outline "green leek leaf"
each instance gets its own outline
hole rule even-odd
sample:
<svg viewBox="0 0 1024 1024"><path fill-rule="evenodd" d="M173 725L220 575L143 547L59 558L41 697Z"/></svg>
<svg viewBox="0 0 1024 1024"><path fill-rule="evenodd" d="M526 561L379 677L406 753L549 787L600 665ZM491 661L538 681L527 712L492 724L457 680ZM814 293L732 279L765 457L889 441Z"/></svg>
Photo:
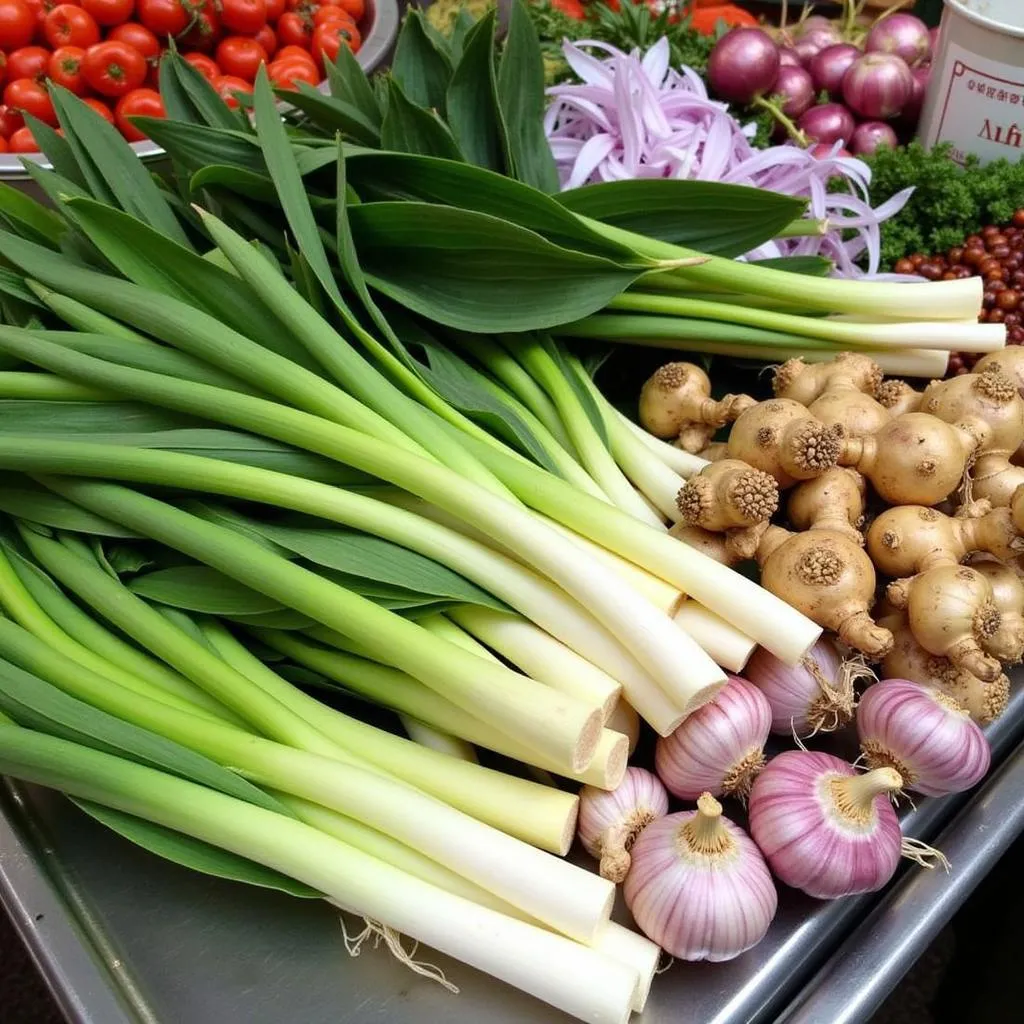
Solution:
<svg viewBox="0 0 1024 1024"><path fill-rule="evenodd" d="M282 608L277 610L249 615L235 614L227 617L238 624L253 628L262 628L288 630L305 630L315 625L314 620L291 608Z"/></svg>
<svg viewBox="0 0 1024 1024"><path fill-rule="evenodd" d="M312 117L321 128L332 132L339 131L355 141L368 145L378 145L380 141L379 127L357 107L343 99L325 95L307 83L300 83L297 90L278 90L277 94L291 105Z"/></svg>
<svg viewBox="0 0 1024 1024"><path fill-rule="evenodd" d="M535 27L524 3L520 0L514 0L510 11L508 30L497 79L499 104L505 126L506 161L510 172L516 179L547 193L558 192L559 184L557 169L542 125L546 103L543 60Z"/></svg>
<svg viewBox="0 0 1024 1024"><path fill-rule="evenodd" d="M374 145L379 143L379 134L383 113L366 74L350 50L343 45L338 51L335 61L324 61L331 95L335 99L352 105L374 129L376 137Z"/></svg>
<svg viewBox="0 0 1024 1024"><path fill-rule="evenodd" d="M211 164L200 168L189 178L189 189L194 194L205 188L213 186L222 186L242 196L262 202L273 203L276 199L276 193L267 174L230 164Z"/></svg>
<svg viewBox="0 0 1024 1024"><path fill-rule="evenodd" d="M467 8L460 6L450 30L448 41L449 52L453 62L457 64L463 56L466 44L466 40L471 29L476 25L477 21Z"/></svg>
<svg viewBox="0 0 1024 1024"><path fill-rule="evenodd" d="M364 270L371 285L406 307L439 323L473 332L520 331L549 328L597 312L635 280L639 272L607 260L556 246L537 234L497 218L465 210L420 203L388 202L359 204L348 212Z"/></svg>
<svg viewBox="0 0 1024 1024"><path fill-rule="evenodd" d="M423 16L414 7L407 14L398 38L394 55L391 64L391 74L409 100L420 107L434 110L444 118L445 112L445 95L452 73L452 66L448 55L437 47L425 30Z"/></svg>
<svg viewBox="0 0 1024 1024"><path fill-rule="evenodd" d="M386 149L432 156L461 161L462 155L449 128L435 113L413 103L394 79L388 79L388 107L381 126L381 145Z"/></svg>
<svg viewBox="0 0 1024 1024"><path fill-rule="evenodd" d="M470 163L498 172L503 170L503 145L501 116L498 103L496 72L494 62L494 11L490 11L465 35L465 43L447 89L446 101L449 126L460 149Z"/></svg>
<svg viewBox="0 0 1024 1024"><path fill-rule="evenodd" d="M669 179L636 179L590 185L560 193L557 198L564 206L578 214L647 236L714 255L737 256L769 241L783 228L802 215L806 207L805 200L750 187L712 182Z"/></svg>
<svg viewBox="0 0 1024 1024"><path fill-rule="evenodd" d="M195 170L211 164L235 165L259 173L266 173L266 168L259 144L254 136L237 131L157 118L140 118L135 119L137 126L155 143L165 149L170 157L188 169Z"/></svg>
<svg viewBox="0 0 1024 1024"><path fill-rule="evenodd" d="M59 86L50 86L53 102L66 139L96 198L101 199L111 198L123 209L170 239L184 246L189 246L187 236L147 169L118 130L72 93Z"/></svg>
<svg viewBox="0 0 1024 1024"><path fill-rule="evenodd" d="M88 191L87 181L79 165L74 152L67 138L57 133L55 128L27 113L24 116L26 126L30 128L34 138L45 156L52 166L55 173L66 179L79 189ZM45 170L33 161L25 161L24 165L29 174L36 178L32 173L33 167Z"/></svg>
<svg viewBox="0 0 1024 1024"><path fill-rule="evenodd" d="M197 121L208 126L243 131L250 130L244 112L230 109L205 77L189 62L175 51L172 40L171 49L162 57L160 71L160 85L162 97L168 79L173 81L173 94L182 105L186 105L192 116L183 116L167 107L167 116L176 120Z"/></svg>
<svg viewBox="0 0 1024 1024"><path fill-rule="evenodd" d="M194 612L216 615L235 614L248 615L280 610L284 605L235 581L216 570L203 565L184 565L154 571L128 581L127 586L133 593L148 600Z"/></svg>
<svg viewBox="0 0 1024 1024"><path fill-rule="evenodd" d="M31 240L41 244L56 245L66 228L62 218L21 189L15 188L5 183L0 183L0 215L16 230L26 233Z"/></svg>
<svg viewBox="0 0 1024 1024"><path fill-rule="evenodd" d="M72 798L72 802L88 815L117 834L150 853L183 867L211 876L278 891L300 898L319 898L321 894L303 884L260 864L152 822L88 801Z"/></svg>
<svg viewBox="0 0 1024 1024"><path fill-rule="evenodd" d="M828 276L834 266L833 262L825 257L812 255L792 256L780 257L751 261L760 266L813 276L822 277Z"/></svg>
<svg viewBox="0 0 1024 1024"><path fill-rule="evenodd" d="M28 287L23 276L19 274L0 267L0 293L15 299L20 303L40 309L47 308Z"/></svg>
<svg viewBox="0 0 1024 1024"><path fill-rule="evenodd" d="M0 474L0 510L14 517L53 528L81 533L123 538L132 538L138 536L134 531L108 520L73 503L36 483L29 477L4 472Z"/></svg>
<svg viewBox="0 0 1024 1024"><path fill-rule="evenodd" d="M80 437L85 434L101 434L137 431L141 432L169 430L189 422L188 418L147 405L125 402L78 402L1 399L0 404L0 418L6 432L32 434L66 434L69 438Z"/></svg>

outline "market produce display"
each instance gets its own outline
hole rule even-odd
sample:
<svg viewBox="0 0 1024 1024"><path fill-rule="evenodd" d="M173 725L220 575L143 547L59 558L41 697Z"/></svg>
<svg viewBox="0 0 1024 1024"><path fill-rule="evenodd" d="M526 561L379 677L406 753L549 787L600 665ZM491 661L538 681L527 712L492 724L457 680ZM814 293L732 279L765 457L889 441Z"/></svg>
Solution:
<svg viewBox="0 0 1024 1024"><path fill-rule="evenodd" d="M545 93L543 55L529 11L517 2L500 42L494 13L457 13L443 32L416 10L407 15L389 73L366 77L347 46L325 55L326 92L300 80L283 112L270 68L253 63L251 110L228 107L198 61L171 49L158 64L164 113L131 122L170 157L154 176L104 116L68 89L52 89L55 125L37 137L52 166L26 169L50 205L0 185L0 773L55 788L126 839L186 867L328 903L359 919L417 973L452 989L459 982L401 946L419 941L584 1021L618 1024L644 1008L663 951L682 961L734 959L765 937L787 885L824 900L882 889L904 859L942 870L942 853L904 836L892 802L908 790L934 798L973 787L990 768L983 726L1006 707L1008 666L1024 656L1024 364L1006 344L1006 318L980 318L989 281L973 274L876 280L885 223L909 198L871 209L863 163L786 144L755 152L741 121L674 60L668 39L641 52L567 44L562 52L578 79ZM626 345L671 348L727 359L666 363L631 393L616 385ZM816 747L840 728L862 749L864 769ZM773 363L757 394L742 393L735 361ZM973 371L922 386L901 377L941 378L960 351L982 355ZM974 248L1010 260L1015 236L986 234ZM610 922L618 883L637 930ZM576 837L593 864L564 860ZM826 191L835 170L851 192Z"/></svg>
<svg viewBox="0 0 1024 1024"><path fill-rule="evenodd" d="M165 117L159 74L160 57L171 46L176 47L232 108L250 94L258 68L265 64L270 79L280 90L293 91L299 82L315 86L325 78L324 60L333 61L340 46L358 52L365 9L363 0L123 0L86 0L57 4L19 0L2 0L0 7L0 84L4 87L0 113L0 153L37 153L43 148L37 123L53 128L58 126L57 108L47 86L56 85L80 97L133 143L146 138L133 121L134 116Z"/></svg>

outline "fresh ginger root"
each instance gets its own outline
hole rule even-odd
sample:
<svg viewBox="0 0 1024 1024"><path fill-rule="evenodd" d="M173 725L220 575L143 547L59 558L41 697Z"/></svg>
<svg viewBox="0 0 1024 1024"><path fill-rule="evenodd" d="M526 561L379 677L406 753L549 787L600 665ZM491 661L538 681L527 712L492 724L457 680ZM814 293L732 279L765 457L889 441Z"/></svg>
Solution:
<svg viewBox="0 0 1024 1024"><path fill-rule="evenodd" d="M800 480L813 479L834 466L842 451L843 431L841 427L829 427L815 419L804 406L791 399L773 399L758 404L742 413L733 425L727 442L729 459L738 459L773 476L782 489Z"/></svg>
<svg viewBox="0 0 1024 1024"><path fill-rule="evenodd" d="M959 430L934 416L922 413L908 413L892 419L871 436L846 438L838 461L840 465L853 468L865 475L882 499L892 505L934 505L944 500L958 487L971 460L977 441L966 431Z"/></svg>
<svg viewBox="0 0 1024 1024"><path fill-rule="evenodd" d="M744 531L740 531L737 537L735 530L725 533L712 531L683 523L677 523L669 531L670 535L720 563L731 567L751 559L755 552L750 551L750 539L755 536L757 543L770 524L766 521L757 526L753 526Z"/></svg>
<svg viewBox="0 0 1024 1024"><path fill-rule="evenodd" d="M666 439L677 438L678 447L695 454L706 447L717 430L736 419L744 410L756 404L755 400L745 395L726 395L720 402L711 398L711 383L706 373L695 365L683 362L673 362L661 366L642 386L639 403L639 415L642 426L655 436Z"/></svg>
<svg viewBox="0 0 1024 1024"><path fill-rule="evenodd" d="M988 578L970 566L938 565L907 579L896 580L886 589L886 598L894 608L906 611L910 628L918 642L929 653L947 658L956 666L986 682L994 682L1002 672L1000 662L985 652L985 648L1000 628L1001 619Z"/></svg>
<svg viewBox="0 0 1024 1024"><path fill-rule="evenodd" d="M894 637L893 647L882 661L882 678L902 678L935 688L957 700L977 723L984 725L998 717L1008 705L1009 693L1009 679L1002 673L994 682L989 683L954 665L946 658L931 654L920 645L911 630L904 613L892 613L880 619L880 624L889 629Z"/></svg>
<svg viewBox="0 0 1024 1024"><path fill-rule="evenodd" d="M689 479L678 493L676 502L684 524L729 535L734 550L747 559L755 554L762 531L755 530L757 526L769 520L778 508L779 500L778 485L772 476L735 459L726 459L711 464Z"/></svg>
<svg viewBox="0 0 1024 1024"><path fill-rule="evenodd" d="M794 400L806 406L814 417L828 426L840 425L848 436L857 437L875 433L891 418L890 412L875 399L874 395L882 380L882 369L869 357L861 353L846 352L839 354L829 362L810 365L799 359L790 359L776 370L773 386L776 397Z"/></svg>
<svg viewBox="0 0 1024 1024"><path fill-rule="evenodd" d="M894 417L919 410L920 403L923 392L919 392L903 380L891 379L882 382L878 388L875 396L877 401Z"/></svg>
<svg viewBox="0 0 1024 1024"><path fill-rule="evenodd" d="M696 454L700 457L711 463L723 460L728 457L728 447L726 442L713 442Z"/></svg>
<svg viewBox="0 0 1024 1024"><path fill-rule="evenodd" d="M843 467L834 467L815 479L800 483L791 491L787 508L789 519L797 530L825 529L843 534L860 546L865 542L861 532L864 520L866 486L863 476L854 470Z"/></svg>
<svg viewBox="0 0 1024 1024"><path fill-rule="evenodd" d="M1024 584L1015 570L988 556L984 556L981 560L971 560L971 566L986 577L992 589L993 599L1000 614L1000 624L995 633L987 639L984 646L987 652L997 658L1003 663L1019 663L1024 657L1024 590Z"/></svg>
<svg viewBox="0 0 1024 1024"><path fill-rule="evenodd" d="M992 509L988 503L977 502L971 507L969 515L947 516L935 509L916 505L899 506L885 510L871 524L866 536L867 551L878 571L890 577L908 577L940 565L957 565L973 552L989 553L1002 561L1011 560L1024 553L1024 540L1014 522L1010 508Z"/></svg>
<svg viewBox="0 0 1024 1024"><path fill-rule="evenodd" d="M820 625L836 632L844 643L872 658L882 658L893 644L889 631L877 625L869 613L875 594L876 577L874 567L864 551L845 533L819 529L793 533L772 525L765 532L756 556L761 568L761 585Z"/></svg>

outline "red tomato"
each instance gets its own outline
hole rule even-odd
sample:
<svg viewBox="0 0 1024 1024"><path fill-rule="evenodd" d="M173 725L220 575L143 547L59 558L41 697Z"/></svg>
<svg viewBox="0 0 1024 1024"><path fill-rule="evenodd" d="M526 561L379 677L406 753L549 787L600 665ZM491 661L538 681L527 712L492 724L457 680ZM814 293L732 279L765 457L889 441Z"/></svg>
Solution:
<svg viewBox="0 0 1024 1024"><path fill-rule="evenodd" d="M0 48L6 51L25 46L31 42L36 32L37 22L32 10L21 0L0 0Z"/></svg>
<svg viewBox="0 0 1024 1024"><path fill-rule="evenodd" d="M284 89L297 89L298 82L305 82L313 86L319 84L321 77L315 66L308 61L296 58L278 58L271 63L267 70L271 82L278 87Z"/></svg>
<svg viewBox="0 0 1024 1024"><path fill-rule="evenodd" d="M8 152L8 142L6 138L0 137L0 153L4 153Z"/></svg>
<svg viewBox="0 0 1024 1024"><path fill-rule="evenodd" d="M80 96L89 90L82 72L82 61L86 53L81 47L71 46L64 46L56 49L50 57L48 72L48 76L51 81L63 87Z"/></svg>
<svg viewBox="0 0 1024 1024"><path fill-rule="evenodd" d="M286 9L285 0L265 0L267 23L274 24Z"/></svg>
<svg viewBox="0 0 1024 1024"><path fill-rule="evenodd" d="M60 0L24 0L26 6L28 6L36 21L36 35L42 38L42 31L46 16L53 8L57 6Z"/></svg>
<svg viewBox="0 0 1024 1024"><path fill-rule="evenodd" d="M220 76L221 70L217 63L208 55L197 52L191 52L183 55L185 60L191 64L211 83Z"/></svg>
<svg viewBox="0 0 1024 1024"><path fill-rule="evenodd" d="M143 116L157 118L166 117L166 112L160 95L156 90L145 88L138 88L126 94L119 99L115 107L114 114L115 123L125 138L130 142L142 141L148 137L128 118L134 116Z"/></svg>
<svg viewBox="0 0 1024 1024"><path fill-rule="evenodd" d="M313 24L316 26L340 22L355 25L355 20L341 8L334 6L322 6L313 14Z"/></svg>
<svg viewBox="0 0 1024 1024"><path fill-rule="evenodd" d="M8 141L8 148L10 152L17 153L35 153L40 152L40 148L36 142L29 128L23 126L15 131L10 137Z"/></svg>
<svg viewBox="0 0 1024 1024"><path fill-rule="evenodd" d="M276 34L271 26L267 24L251 37L262 46L268 57L272 57L275 53L278 45Z"/></svg>
<svg viewBox="0 0 1024 1024"><path fill-rule="evenodd" d="M0 104L0 136L6 139L10 137L16 130L23 126L24 123L22 115L18 112L12 110L5 104Z"/></svg>
<svg viewBox="0 0 1024 1024"><path fill-rule="evenodd" d="M82 8L69 3L63 3L54 8L46 17L44 24L44 36L52 48L69 45L86 48L100 42L100 31L94 17Z"/></svg>
<svg viewBox="0 0 1024 1024"><path fill-rule="evenodd" d="M48 71L50 56L50 51L40 46L33 45L20 48L10 53L7 58L6 75L8 82L21 78L42 79Z"/></svg>
<svg viewBox="0 0 1024 1024"><path fill-rule="evenodd" d="M209 0L202 0L192 8L193 26L180 38L181 45L203 51L211 50L216 44L221 35L221 29L219 16Z"/></svg>
<svg viewBox="0 0 1024 1024"><path fill-rule="evenodd" d="M134 48L118 41L107 41L88 48L83 63L83 71L85 79L92 89L104 96L120 97L140 86L146 77L148 67L145 58Z"/></svg>
<svg viewBox="0 0 1024 1024"><path fill-rule="evenodd" d="M280 60L289 59L294 59L303 60L315 67L315 63L308 49L293 44L282 46L276 55L276 59Z"/></svg>
<svg viewBox="0 0 1024 1024"><path fill-rule="evenodd" d="M341 45L347 46L353 53L358 51L361 45L361 37L353 24L341 22L331 22L319 26L314 30L312 44L312 53L319 66L323 67L325 60L334 63Z"/></svg>
<svg viewBox="0 0 1024 1024"><path fill-rule="evenodd" d="M232 108L236 108L240 105L235 94L251 95L252 85L244 80L235 76L227 75L222 75L214 79L213 86L227 105Z"/></svg>
<svg viewBox="0 0 1024 1024"><path fill-rule="evenodd" d="M136 9L138 20L160 38L169 35L178 35L186 29L190 21L190 14L179 0L137 0Z"/></svg>
<svg viewBox="0 0 1024 1024"><path fill-rule="evenodd" d="M356 22L361 21L365 14L365 4L364 0L338 0L340 7L353 17Z"/></svg>
<svg viewBox="0 0 1024 1024"><path fill-rule="evenodd" d="M57 119L48 91L43 85L31 79L18 79L11 82L5 87L3 97L5 104L22 114L27 113L48 124L56 125Z"/></svg>
<svg viewBox="0 0 1024 1024"><path fill-rule="evenodd" d="M114 116L108 105L101 100L94 97L83 97L81 101L89 106L109 123L114 124Z"/></svg>
<svg viewBox="0 0 1024 1024"><path fill-rule="evenodd" d="M260 65L268 62L268 56L261 45L253 39L239 36L233 36L220 41L216 51L216 61L224 74L239 77L250 82L254 80Z"/></svg>
<svg viewBox="0 0 1024 1024"><path fill-rule="evenodd" d="M237 33L246 34L256 34L267 22L266 0L220 0L220 19L225 28Z"/></svg>
<svg viewBox="0 0 1024 1024"><path fill-rule="evenodd" d="M276 32L279 43L283 46L288 45L295 45L300 46L308 50L311 44L311 30L308 21L301 15L295 12L286 12L277 20Z"/></svg>
<svg viewBox="0 0 1024 1024"><path fill-rule="evenodd" d="M116 26L127 22L134 10L135 0L78 0L80 6L90 14L100 26Z"/></svg>
<svg viewBox="0 0 1024 1024"><path fill-rule="evenodd" d="M124 22L111 29L106 39L124 43L139 51L148 60L154 60L158 58L163 48L159 39L150 29L137 22Z"/></svg>
<svg viewBox="0 0 1024 1024"><path fill-rule="evenodd" d="M0 85L2 85L6 79L7 75L7 58L3 51L0 51Z"/></svg>

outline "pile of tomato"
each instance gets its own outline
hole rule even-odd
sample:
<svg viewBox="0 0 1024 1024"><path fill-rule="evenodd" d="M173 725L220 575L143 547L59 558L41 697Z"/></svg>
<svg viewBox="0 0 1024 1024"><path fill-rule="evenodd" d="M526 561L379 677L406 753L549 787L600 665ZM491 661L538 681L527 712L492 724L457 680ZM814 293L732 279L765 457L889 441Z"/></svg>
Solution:
<svg viewBox="0 0 1024 1024"><path fill-rule="evenodd" d="M76 94L133 142L145 137L128 118L139 116L160 117L166 115L158 89L158 64L171 38L184 57L208 79L228 104L237 107L239 96L249 94L261 63L276 87L294 89L300 81L317 86L324 78L324 59L334 60L342 45L356 53L361 44L360 22L364 15L364 0L73 0L0 0L0 152L39 152L39 146L23 119L26 113L53 127L58 123L47 84L54 82Z"/></svg>

